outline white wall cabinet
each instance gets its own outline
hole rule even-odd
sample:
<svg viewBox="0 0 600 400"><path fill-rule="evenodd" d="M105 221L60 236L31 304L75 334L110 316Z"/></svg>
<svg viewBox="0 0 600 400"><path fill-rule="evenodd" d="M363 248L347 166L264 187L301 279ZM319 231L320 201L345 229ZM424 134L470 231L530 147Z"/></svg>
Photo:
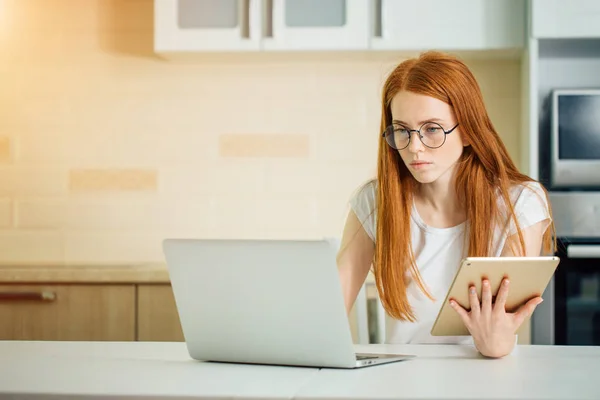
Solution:
<svg viewBox="0 0 600 400"><path fill-rule="evenodd" d="M369 45L369 8L372 0L272 0L267 2L265 23L271 20L269 36L263 40L263 49L270 50L367 50Z"/></svg>
<svg viewBox="0 0 600 400"><path fill-rule="evenodd" d="M531 35L535 38L600 38L600 0L532 0L532 30Z"/></svg>
<svg viewBox="0 0 600 400"><path fill-rule="evenodd" d="M372 49L393 50L399 49L414 50L436 49L443 50L478 50L519 49L524 47L526 38L527 0L453 0L449 1L439 0L381 0L381 12L375 15L381 15L381 19L376 24L379 36L372 39Z"/></svg>
<svg viewBox="0 0 600 400"><path fill-rule="evenodd" d="M160 53L165 52L241 51L322 50L367 50L369 42L369 20L368 15L370 0L159 0L155 0L155 50Z"/></svg>
<svg viewBox="0 0 600 400"><path fill-rule="evenodd" d="M154 0L155 19L154 46L156 52L192 52L215 51L256 51L260 49L261 29L261 19L262 15L259 1L255 0Z"/></svg>
<svg viewBox="0 0 600 400"><path fill-rule="evenodd" d="M444 50L496 50L524 48L526 35L527 0L291 0L155 0L155 50L160 53L176 52L235 51L304 51L391 50L395 51L435 49Z"/></svg>

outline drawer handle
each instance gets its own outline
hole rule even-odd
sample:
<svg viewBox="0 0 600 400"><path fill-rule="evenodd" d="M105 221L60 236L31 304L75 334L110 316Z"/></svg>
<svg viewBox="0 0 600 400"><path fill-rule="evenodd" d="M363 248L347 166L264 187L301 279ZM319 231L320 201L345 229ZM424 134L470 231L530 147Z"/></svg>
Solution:
<svg viewBox="0 0 600 400"><path fill-rule="evenodd" d="M49 291L43 291L39 292L0 292L0 301L34 301L51 302L56 299L56 293Z"/></svg>
<svg viewBox="0 0 600 400"><path fill-rule="evenodd" d="M567 245L567 258L600 258L600 245Z"/></svg>

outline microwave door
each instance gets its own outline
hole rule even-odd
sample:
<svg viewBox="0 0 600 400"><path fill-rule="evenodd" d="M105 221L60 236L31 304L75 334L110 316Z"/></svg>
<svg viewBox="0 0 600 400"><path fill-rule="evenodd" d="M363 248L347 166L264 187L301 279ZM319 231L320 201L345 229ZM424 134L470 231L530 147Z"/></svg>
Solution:
<svg viewBox="0 0 600 400"><path fill-rule="evenodd" d="M592 89L580 89L572 90L562 89L552 91L550 146L550 183L551 189L600 189L600 90Z"/></svg>

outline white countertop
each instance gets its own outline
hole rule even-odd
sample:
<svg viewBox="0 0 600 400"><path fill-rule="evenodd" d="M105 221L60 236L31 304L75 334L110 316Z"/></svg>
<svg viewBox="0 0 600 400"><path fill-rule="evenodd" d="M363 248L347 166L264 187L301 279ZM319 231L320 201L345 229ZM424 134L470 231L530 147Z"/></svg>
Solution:
<svg viewBox="0 0 600 400"><path fill-rule="evenodd" d="M544 399L600 399L600 347L519 346L513 354L500 360L484 359L471 346L440 345L399 346L381 345L356 346L357 351L380 352L395 352L416 354L417 358L408 361L353 370L345 370L209 363L190 360L184 343L112 342L36 342L0 341L0 397L11 395L11 399L31 399L70 395L70 399L145 397L177 398L308 399Z"/></svg>

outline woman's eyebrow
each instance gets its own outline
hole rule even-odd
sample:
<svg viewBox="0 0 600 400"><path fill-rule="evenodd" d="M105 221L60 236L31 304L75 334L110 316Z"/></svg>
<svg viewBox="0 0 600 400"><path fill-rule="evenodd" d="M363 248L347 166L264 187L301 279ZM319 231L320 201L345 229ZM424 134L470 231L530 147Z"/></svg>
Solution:
<svg viewBox="0 0 600 400"><path fill-rule="evenodd" d="M429 118L422 121L418 122L419 125L421 125L427 122L439 122L443 121L443 119L437 118ZM395 119L391 122L405 125L409 125L405 122L400 120L395 120Z"/></svg>

